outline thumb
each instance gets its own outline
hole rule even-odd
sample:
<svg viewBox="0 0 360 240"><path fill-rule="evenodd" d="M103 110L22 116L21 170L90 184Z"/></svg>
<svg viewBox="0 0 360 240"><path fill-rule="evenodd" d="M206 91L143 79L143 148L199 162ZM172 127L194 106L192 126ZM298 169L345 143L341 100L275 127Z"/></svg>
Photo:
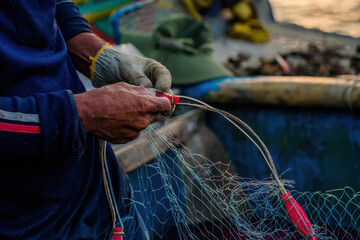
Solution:
<svg viewBox="0 0 360 240"><path fill-rule="evenodd" d="M157 76L156 82L155 84L155 88L162 92L169 92L170 86L171 88L172 78L170 73L165 67Z"/></svg>
<svg viewBox="0 0 360 240"><path fill-rule="evenodd" d="M165 97L148 96L152 99L152 100L155 106L154 111L154 112L159 113L165 113L170 111L171 109L171 104L169 100Z"/></svg>
<svg viewBox="0 0 360 240"><path fill-rule="evenodd" d="M160 63L154 60L150 59L149 59L145 67L144 72L146 76L149 76L155 86L155 88L162 92L166 92L170 89L171 85L172 79L171 75L168 69Z"/></svg>

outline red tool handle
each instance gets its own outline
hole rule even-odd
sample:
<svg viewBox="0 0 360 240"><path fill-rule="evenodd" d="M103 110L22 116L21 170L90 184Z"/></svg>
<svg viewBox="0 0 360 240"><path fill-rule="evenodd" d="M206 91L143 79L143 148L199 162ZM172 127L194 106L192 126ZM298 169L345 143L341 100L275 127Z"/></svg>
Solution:
<svg viewBox="0 0 360 240"><path fill-rule="evenodd" d="M124 232L123 232L121 227L116 227L113 229L113 233L112 240L123 240L123 238Z"/></svg>
<svg viewBox="0 0 360 240"><path fill-rule="evenodd" d="M180 97L173 95L166 94L162 93L156 93L156 96L159 97L164 97L168 98L171 103L171 104L175 104L180 102Z"/></svg>
<svg viewBox="0 0 360 240"><path fill-rule="evenodd" d="M291 219L298 229L302 235L308 238L308 240L317 240L317 238L312 228L312 226L306 214L302 208L298 203L291 195L288 191L280 197L283 201L286 209Z"/></svg>

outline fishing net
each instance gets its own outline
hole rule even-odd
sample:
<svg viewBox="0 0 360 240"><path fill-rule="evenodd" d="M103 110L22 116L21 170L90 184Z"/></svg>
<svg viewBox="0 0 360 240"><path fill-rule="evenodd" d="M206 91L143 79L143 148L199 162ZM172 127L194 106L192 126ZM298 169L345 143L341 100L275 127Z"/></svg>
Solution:
<svg viewBox="0 0 360 240"><path fill-rule="evenodd" d="M178 103L177 105L197 107L220 114L232 124L256 146L272 173L270 177L259 180L249 177L239 176L229 160L221 154L208 159L204 154L192 151L175 138L163 131L149 130L148 142L155 158L152 162L139 166L130 176L135 187L135 197L139 209L153 238L164 239L169 239L168 233L175 239L305 239L304 235L309 239L357 239L359 234L359 215L360 211L359 200L359 193L348 187L342 189L325 192L300 192L293 189L289 194L287 190L292 188L293 182L282 178L275 169L275 165L267 148L253 130L238 118L222 110L214 108L197 100L182 95L179 99L192 99L195 103ZM202 139L191 139L187 141L188 146L206 144L209 149L221 148L221 144L215 145L208 145L212 140L216 141L211 135L200 131L198 136L206 136ZM143 146L135 150L138 159L142 159ZM291 194L297 202L287 206ZM303 227L308 223L309 227Z"/></svg>
<svg viewBox="0 0 360 240"><path fill-rule="evenodd" d="M259 180L239 176L234 169L230 161L225 157L221 159L210 159L194 152L165 132L164 133L152 128L148 130L148 140L156 157L150 162L140 166L130 174L135 193L136 202L153 239L306 239L298 231L289 217L280 196L277 183L272 177ZM325 192L300 192L292 189L291 193L308 215L318 239L359 239L360 223L359 219L360 207L360 194L347 186L346 188ZM291 180L281 180L287 189L292 188L294 184ZM142 148L132 151L137 153L137 158L142 159ZM192 139L187 145L194 145L200 139ZM203 130L199 130L203 135Z"/></svg>
<svg viewBox="0 0 360 240"><path fill-rule="evenodd" d="M134 200L150 233L152 239L285 239L306 239L291 219L282 199L283 192L279 191L279 184L287 189L302 208L306 214L318 239L360 239L360 193L350 187L322 192L301 192L296 190L296 184L290 179L285 179L275 174L258 179L248 176L239 176L226 154L207 156L191 149L194 145L204 143L205 140L193 139L184 145L175 137L165 131L159 131L155 128L149 128L145 138L154 157L151 161L144 164L142 160L149 154L144 149L142 144L132 146L132 152L139 161L138 167L129 174L134 190ZM180 1L170 0L149 1L137 10L112 16L120 21L116 24L116 30L123 32L135 30L145 32L151 32L161 20L175 13L185 13L184 9ZM224 33L226 24L222 19L215 17L204 19L209 25L215 39ZM267 156L262 152L264 159L264 165L271 165ZM221 144L211 147L221 151ZM254 144L260 142L255 139ZM201 129L207 128L202 125Z"/></svg>

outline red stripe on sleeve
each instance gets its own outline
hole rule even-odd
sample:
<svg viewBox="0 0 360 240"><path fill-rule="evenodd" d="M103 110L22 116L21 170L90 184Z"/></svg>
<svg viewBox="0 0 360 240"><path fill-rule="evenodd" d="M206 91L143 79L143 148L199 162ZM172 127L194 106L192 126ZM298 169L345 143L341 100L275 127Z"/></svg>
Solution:
<svg viewBox="0 0 360 240"><path fill-rule="evenodd" d="M40 133L40 126L25 125L19 124L5 123L1 123L0 121L0 131L12 132L21 133L38 134Z"/></svg>

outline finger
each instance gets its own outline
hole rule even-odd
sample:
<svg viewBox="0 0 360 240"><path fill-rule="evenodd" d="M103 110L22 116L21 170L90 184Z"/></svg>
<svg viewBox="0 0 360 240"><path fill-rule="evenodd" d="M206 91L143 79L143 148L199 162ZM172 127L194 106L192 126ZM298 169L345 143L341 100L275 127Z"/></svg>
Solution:
<svg viewBox="0 0 360 240"><path fill-rule="evenodd" d="M171 102L165 97L160 97L150 96L148 97L152 99L154 105L153 106L154 108L152 110L153 113L163 113L167 112L171 110Z"/></svg>
<svg viewBox="0 0 360 240"><path fill-rule="evenodd" d="M113 139L109 141L109 142L117 144L125 144L139 137L140 136L140 132L138 133L137 134L132 136L133 137L125 137Z"/></svg>
<svg viewBox="0 0 360 240"><path fill-rule="evenodd" d="M141 133L140 131L135 133L131 136L129 136L124 140L126 140L130 141L135 139L139 137Z"/></svg>
<svg viewBox="0 0 360 240"><path fill-rule="evenodd" d="M153 86L153 85L150 79L147 77L141 72L135 72L128 77L130 78L129 81L130 83L137 86L145 87L145 88Z"/></svg>
<svg viewBox="0 0 360 240"><path fill-rule="evenodd" d="M172 96L175 95L171 89L167 90L169 91L163 92L165 93Z"/></svg>
<svg viewBox="0 0 360 240"><path fill-rule="evenodd" d="M141 130L139 130L133 127L127 126L129 127L125 127L119 132L118 132L113 136L106 140L110 141L108 142L117 143L126 143L139 137L141 133Z"/></svg>
<svg viewBox="0 0 360 240"><path fill-rule="evenodd" d="M149 60L144 70L145 73L150 79L157 89L162 92L166 92L170 89L171 85L172 79L171 75L168 69L158 62L153 60Z"/></svg>
<svg viewBox="0 0 360 240"><path fill-rule="evenodd" d="M159 90L160 92L164 92L165 93L169 92L171 86L172 78L169 71L165 68L164 70L160 72L157 79L156 78L155 88Z"/></svg>
<svg viewBox="0 0 360 240"><path fill-rule="evenodd" d="M139 95L150 95L154 96L155 94L154 90L152 89L146 88L141 86L137 86L124 82L120 82L118 83L112 84L112 87L121 90L127 90L135 93Z"/></svg>
<svg viewBox="0 0 360 240"><path fill-rule="evenodd" d="M152 122L156 121L156 116L155 118L154 114L148 113L149 114L144 114L134 122L134 124L130 127L132 128L136 131L141 131L147 128Z"/></svg>
<svg viewBox="0 0 360 240"><path fill-rule="evenodd" d="M152 114L152 120L151 121L152 123L158 121L161 115L159 113L156 113Z"/></svg>
<svg viewBox="0 0 360 240"><path fill-rule="evenodd" d="M135 80L136 84L136 85L146 88L152 87L153 85L150 79L148 78L144 75L144 76Z"/></svg>

